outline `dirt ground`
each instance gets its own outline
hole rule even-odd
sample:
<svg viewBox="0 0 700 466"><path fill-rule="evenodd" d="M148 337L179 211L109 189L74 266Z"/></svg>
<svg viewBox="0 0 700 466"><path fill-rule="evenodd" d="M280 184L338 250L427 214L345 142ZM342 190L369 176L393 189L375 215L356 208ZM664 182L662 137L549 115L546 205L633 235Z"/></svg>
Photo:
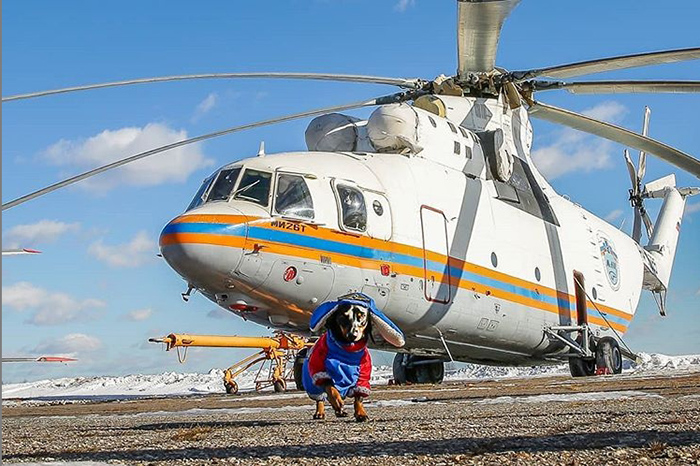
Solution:
<svg viewBox="0 0 700 466"><path fill-rule="evenodd" d="M437 386L375 387L367 407L371 421L357 424L352 418L337 419L332 415L324 421L312 421L313 403L301 392L149 398L106 402L93 401L41 403L3 401L2 413L2 462L85 461L148 465L190 464L482 464L700 464L700 372L667 376L607 376L584 379L557 377L450 383Z"/></svg>

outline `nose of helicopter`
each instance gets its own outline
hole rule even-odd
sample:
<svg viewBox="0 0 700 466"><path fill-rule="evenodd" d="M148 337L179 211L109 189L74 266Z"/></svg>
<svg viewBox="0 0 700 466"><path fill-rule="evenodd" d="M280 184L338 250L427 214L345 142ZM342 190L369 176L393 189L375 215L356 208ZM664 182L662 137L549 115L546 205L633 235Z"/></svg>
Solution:
<svg viewBox="0 0 700 466"><path fill-rule="evenodd" d="M160 236L160 246L161 254L168 264L191 285L214 291L224 289L230 282L232 273L238 266L243 256L243 249L248 231L248 218L240 211L230 207L226 213L207 213L199 210L176 217L165 226Z"/></svg>

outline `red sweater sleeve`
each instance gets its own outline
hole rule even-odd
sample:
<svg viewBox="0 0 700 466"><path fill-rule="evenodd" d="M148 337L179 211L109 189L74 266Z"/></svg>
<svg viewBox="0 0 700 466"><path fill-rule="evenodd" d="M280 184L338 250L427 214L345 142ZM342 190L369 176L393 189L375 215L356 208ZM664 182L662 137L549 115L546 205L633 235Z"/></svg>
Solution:
<svg viewBox="0 0 700 466"><path fill-rule="evenodd" d="M357 384L353 392L353 396L358 396L365 397L370 395L370 381L372 370L372 365L371 356L369 350L365 348L365 352L360 363L360 370Z"/></svg>
<svg viewBox="0 0 700 466"><path fill-rule="evenodd" d="M326 335L325 332L311 349L308 366L310 374L315 385L320 385L325 381L331 379L330 375L326 372L325 365L325 361L327 356L328 350Z"/></svg>

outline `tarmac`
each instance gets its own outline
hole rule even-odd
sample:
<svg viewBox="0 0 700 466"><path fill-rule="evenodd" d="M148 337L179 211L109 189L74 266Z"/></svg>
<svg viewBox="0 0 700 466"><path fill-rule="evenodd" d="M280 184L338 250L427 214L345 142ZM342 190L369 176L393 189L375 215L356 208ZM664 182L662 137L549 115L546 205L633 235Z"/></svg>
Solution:
<svg viewBox="0 0 700 466"><path fill-rule="evenodd" d="M106 402L97 400L2 401L2 463L125 464L153 465L180 464L351 464L355 465L402 464L700 464L700 372L637 376L631 375L603 376L579 379L564 376L455 382L438 385L391 386L375 387L366 407L371 421L359 424L350 418L335 418L329 409L327 420L312 421L313 403L302 392L226 394L130 399Z"/></svg>

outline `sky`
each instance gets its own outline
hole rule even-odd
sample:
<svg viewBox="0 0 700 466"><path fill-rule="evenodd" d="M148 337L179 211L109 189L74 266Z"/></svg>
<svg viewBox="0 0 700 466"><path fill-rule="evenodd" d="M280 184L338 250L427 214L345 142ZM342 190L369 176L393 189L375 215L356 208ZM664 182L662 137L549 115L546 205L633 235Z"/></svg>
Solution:
<svg viewBox="0 0 700 466"><path fill-rule="evenodd" d="M192 348L185 366L146 339L174 332L263 335L270 330L238 319L196 294L187 304L180 299L186 283L157 256L157 238L163 226L185 208L204 177L221 165L256 154L262 140L268 153L303 150L307 119L248 131L175 150L8 210L2 214L2 245L40 248L42 255L2 258L2 356L75 355L80 361L69 365L3 364L2 381L11 382L61 376L115 375L169 371L201 371L227 366L246 353L234 350ZM450 0L336 0L260 2L146 2L125 0L117 3L36 1L2 3L2 95L129 78L211 72L276 71L346 73L429 79L456 71L456 3ZM108 161L180 139L275 116L393 93L392 87L364 84L257 80L212 80L137 86L56 96L2 104L2 203ZM698 46L696 27L700 6L695 0L677 0L661 7L650 0L566 2L524 0L505 23L496 64L514 71L622 54ZM533 158L558 191L629 232L632 212L627 200L629 181L619 145L536 120ZM650 295L645 293L625 340L634 351L680 354L700 353L700 198L688 202L668 299L668 317L661 318ZM538 95L540 101L596 116L639 131L645 104L652 108L650 136L700 157L700 133L697 128L698 95L626 95L582 96L555 91ZM699 61L600 74L598 79L698 79ZM646 181L676 172L678 186L698 186L700 181L650 156ZM390 354L378 354L374 363L390 364ZM659 201L646 203L654 218ZM348 112L365 118L371 110Z"/></svg>

